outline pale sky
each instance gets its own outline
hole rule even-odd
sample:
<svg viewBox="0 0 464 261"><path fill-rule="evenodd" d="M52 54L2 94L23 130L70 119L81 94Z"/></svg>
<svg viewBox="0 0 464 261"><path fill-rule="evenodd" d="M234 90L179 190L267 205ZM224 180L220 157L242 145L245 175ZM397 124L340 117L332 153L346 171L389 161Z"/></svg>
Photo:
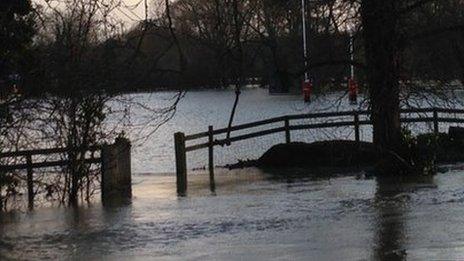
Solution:
<svg viewBox="0 0 464 261"><path fill-rule="evenodd" d="M121 20L129 26L130 26L139 21L144 19L145 15L145 0L118 0L121 1L121 6L115 10L112 14L116 18ZM153 13L153 4L154 0L147 0L149 7L149 13ZM40 4L46 6L45 0L31 0L35 3ZM65 1L63 0L50 0L48 1L57 6L60 1Z"/></svg>
<svg viewBox="0 0 464 261"><path fill-rule="evenodd" d="M145 6L144 0L121 0L124 7L122 7L115 11L115 15L117 15L123 20L128 23L134 23L134 20L139 21L144 19L145 15L145 9L144 4ZM151 11L150 8L150 4L151 0L148 0L149 8L149 12Z"/></svg>

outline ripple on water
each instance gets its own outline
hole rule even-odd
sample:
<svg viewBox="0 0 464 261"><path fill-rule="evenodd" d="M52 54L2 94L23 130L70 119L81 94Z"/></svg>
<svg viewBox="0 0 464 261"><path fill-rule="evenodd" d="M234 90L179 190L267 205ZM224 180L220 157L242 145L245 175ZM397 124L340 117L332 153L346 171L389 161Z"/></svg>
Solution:
<svg viewBox="0 0 464 261"><path fill-rule="evenodd" d="M294 179L290 182L270 179L265 175L247 172L247 175L264 175L260 177L240 178L240 174L234 177L218 175L218 187L215 196L204 192L208 186L205 174L192 177L192 181L204 180L203 186L199 183L192 187L191 195L186 198L148 196L144 193L164 193L175 190L173 178L144 175L135 177L135 198L132 205L111 209L95 206L74 211L37 210L35 214L2 225L0 239L0 258L47 259L96 259L100 257L133 258L144 258L182 259L206 256L229 260L235 257L251 257L255 256L286 259L339 259L345 257L356 259L370 259L377 250L392 253L405 250L408 255L415 257L433 257L433 252L426 249L433 247L443 250L448 243L457 246L449 250L455 254L459 251L459 246L464 240L464 230L461 226L464 212L463 204L464 190L455 184L460 175L441 174L434 179L435 187L419 185L414 189L406 188L393 193L388 189L386 195L379 189L375 180L360 180L353 177L335 178L328 180Z"/></svg>

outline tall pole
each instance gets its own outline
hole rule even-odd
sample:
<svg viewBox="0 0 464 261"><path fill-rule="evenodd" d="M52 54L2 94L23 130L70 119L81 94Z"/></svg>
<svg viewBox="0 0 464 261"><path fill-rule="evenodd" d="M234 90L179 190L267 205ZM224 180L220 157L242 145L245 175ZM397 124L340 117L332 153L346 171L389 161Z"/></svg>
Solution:
<svg viewBox="0 0 464 261"><path fill-rule="evenodd" d="M350 103L354 105L357 104L358 85L357 84L355 79L354 64L354 39L353 34L350 29L349 32L349 42L350 62L350 76L348 80L349 99Z"/></svg>
<svg viewBox="0 0 464 261"><path fill-rule="evenodd" d="M302 21L303 41L304 60L305 70L305 82L309 81L309 77L310 78L308 66L309 62L308 63L309 56L307 42L306 22L306 5L305 0L301 0L302 12Z"/></svg>
<svg viewBox="0 0 464 261"><path fill-rule="evenodd" d="M351 60L350 67L350 72L351 78L353 81L355 76L354 67L354 63L353 65L354 59L354 42L353 35L350 31L349 37L350 35L350 41L349 46L350 50L350 62Z"/></svg>

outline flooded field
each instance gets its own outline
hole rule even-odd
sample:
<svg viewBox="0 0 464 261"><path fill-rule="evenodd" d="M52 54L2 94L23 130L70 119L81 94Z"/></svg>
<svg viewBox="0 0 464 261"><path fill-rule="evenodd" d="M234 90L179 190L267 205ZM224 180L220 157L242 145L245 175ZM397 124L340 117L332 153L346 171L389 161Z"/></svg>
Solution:
<svg viewBox="0 0 464 261"><path fill-rule="evenodd" d="M323 171L316 173L292 170L268 173L255 169L231 171L216 169L216 192L209 191L208 174L189 171L189 188L187 197L179 198L176 193L174 166L173 133L179 130L188 134L205 131L209 124L217 128L226 126L234 96L232 91L208 91L189 92L179 106L175 117L151 136L138 141L141 134L129 133L133 142L132 163L134 197L131 204L107 206L101 204L98 190L94 202L73 209L62 207L39 207L30 212L14 211L0 214L0 260L63 259L88 260L271 260L405 260L464 259L464 166L451 166L452 171L429 178L398 181L366 179L363 172L343 173L334 176ZM266 90L252 89L243 92L235 122L237 124L290 114L340 110L354 110L360 107L350 105L344 99L335 102L342 94L334 93L317 99L309 105L303 103L300 96L269 96ZM233 163L240 159L257 158L273 145L284 142L286 136L282 133L245 141L215 150L215 161L217 165ZM347 128L291 132L293 141L311 141L327 139L353 139L353 129ZM206 150L188 154L188 169L205 166L207 159ZM166 93L153 94L136 94L142 102L157 103L172 94ZM371 127L362 127L360 137L368 142L371 138ZM133 122L144 118L143 112L131 111ZM418 132L429 130L433 127L426 124L412 128ZM443 132L448 126L441 126Z"/></svg>
<svg viewBox="0 0 464 261"><path fill-rule="evenodd" d="M464 258L464 187L464 171L457 170L422 180L411 180L401 183L363 178L361 173L345 176L326 178L309 173L299 173L297 178L284 178L254 169L222 173L217 174L217 193L210 193L207 174L198 173L190 176L189 196L185 198L177 198L175 191L175 178L170 175L134 175L134 196L132 204L115 207L103 207L99 202L76 209L54 208L40 209L30 213L14 212L0 216L0 259L24 259L127 260L268 260L350 260L392 259L427 260L441 259L455 260Z"/></svg>
<svg viewBox="0 0 464 261"><path fill-rule="evenodd" d="M159 128L157 132L145 140L143 132L136 132L130 133L130 138L134 141L133 152L133 173L171 173L175 171L174 146L173 136L175 132L182 132L189 134L207 131L210 124L216 129L226 127L228 122L235 96L233 90L206 90L200 91L188 92L179 104L175 116L168 122ZM311 104L305 104L300 95L269 95L267 89L246 89L242 93L235 117L234 124L241 124L291 114L300 114L304 113L341 110L354 110L360 106L349 104L347 96L343 99L344 93L333 93L315 98ZM234 143L232 145L215 149L215 164L224 165L230 163L236 163L238 159L256 159L272 146L285 141L285 133L279 133L258 138ZM292 141L309 141L338 138L354 139L354 130L350 128L333 128L322 130L305 130L292 132ZM135 94L135 99L145 104L161 104L171 97L174 93L155 93L151 94ZM198 168L206 166L207 150L193 152L188 154L188 168ZM148 116L146 111L133 109L131 113L132 123L142 122ZM371 140L370 128L361 128L361 135L364 140ZM265 129L271 126L277 126L281 127L283 123L279 123L261 127Z"/></svg>
<svg viewBox="0 0 464 261"><path fill-rule="evenodd" d="M208 125L212 125L215 129L222 128L227 126L235 95L233 90L205 90L201 91L188 92L179 104L175 116L168 122L159 128L156 133L145 139L143 131L130 133L130 138L134 141L132 169L136 173L172 173L175 169L173 133L178 132L189 134L208 131ZM234 124L242 124L285 115L321 112L346 111L366 109L367 104L362 102L362 95L358 105L350 105L346 93L342 92L329 93L315 97L310 104L304 103L300 95L269 95L267 89L246 89L242 93L235 117ZM235 164L238 160L255 159L259 157L272 146L285 141L285 133L274 134L248 140L236 142L229 146L215 148L215 165ZM354 127L340 127L324 129L292 131L292 141L299 141L310 142L323 140L344 139L354 139ZM155 93L151 94L139 94L135 95L136 100L146 104L160 104L172 97L173 93ZM188 168L200 168L207 165L207 149L188 153ZM427 108L437 106L442 107L451 105L444 103L437 98L433 99L411 98L408 102L410 106ZM434 124L428 123L406 125L415 133L431 132ZM137 123L147 117L145 110L131 110L132 123ZM361 126L360 131L361 140L372 141L372 131L371 126ZM268 129L272 127L282 127L284 123L277 123L256 128L252 130ZM308 119L290 123L303 124L313 123ZM447 132L447 124L440 124L440 131ZM464 92L455 92L456 97L464 97ZM459 108L459 104L452 104L453 108ZM352 121L352 116L342 119ZM234 134L240 135L240 131Z"/></svg>

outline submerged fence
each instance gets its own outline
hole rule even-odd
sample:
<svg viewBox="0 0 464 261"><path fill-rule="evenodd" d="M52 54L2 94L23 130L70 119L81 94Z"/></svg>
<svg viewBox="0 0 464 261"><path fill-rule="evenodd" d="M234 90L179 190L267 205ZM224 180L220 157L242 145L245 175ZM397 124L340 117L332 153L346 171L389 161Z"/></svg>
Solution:
<svg viewBox="0 0 464 261"><path fill-rule="evenodd" d="M351 111L320 113L289 115L238 125L228 128L214 129L213 126L209 126L208 131L189 135L180 132L174 133L176 166L177 189L178 195L185 195L187 188L187 160L186 153L189 152L208 148L208 166L211 188L214 191L214 146L220 146L229 145L235 142L278 133L285 133L285 143L291 143L291 131L343 127L354 127L355 142L360 142L360 127L366 125L372 125L372 121L368 117L372 112L365 110L363 111ZM434 133L439 134L439 123L464 123L464 113L464 109L428 108L423 109L405 109L401 110L401 123L433 123L433 127ZM314 123L294 123L298 120L307 120L310 119L334 119L330 122ZM270 128L256 131L251 129L258 127L268 125L282 123L280 127L271 126ZM230 130L230 137L215 139L216 136L227 134ZM250 133L241 133L237 135L232 135L239 131L246 131L250 129ZM208 142L199 142L197 141L208 137ZM196 141L198 143L190 144L186 143ZM353 117L349 120L346 120L347 117ZM458 115L463 116L459 119ZM414 117L410 116L414 113Z"/></svg>
<svg viewBox="0 0 464 261"><path fill-rule="evenodd" d="M13 159L14 162L23 161L20 163L8 164L4 165L0 165L0 174L2 173L26 170L27 172L26 180L28 196L28 204L31 209L34 205L34 169L57 167L66 167L73 163L67 159L63 160L57 158L65 158L68 153L79 153L81 156L80 162L88 164L101 164L102 176L101 189L102 187L102 196L105 194L114 194L115 190L119 192L130 190L131 177L130 156L130 144L129 140L118 138L115 143L110 145L92 146L81 148L57 148L30 150L6 152L0 152L0 159ZM45 159L34 161L34 157L43 157L56 155L54 160L49 161Z"/></svg>

